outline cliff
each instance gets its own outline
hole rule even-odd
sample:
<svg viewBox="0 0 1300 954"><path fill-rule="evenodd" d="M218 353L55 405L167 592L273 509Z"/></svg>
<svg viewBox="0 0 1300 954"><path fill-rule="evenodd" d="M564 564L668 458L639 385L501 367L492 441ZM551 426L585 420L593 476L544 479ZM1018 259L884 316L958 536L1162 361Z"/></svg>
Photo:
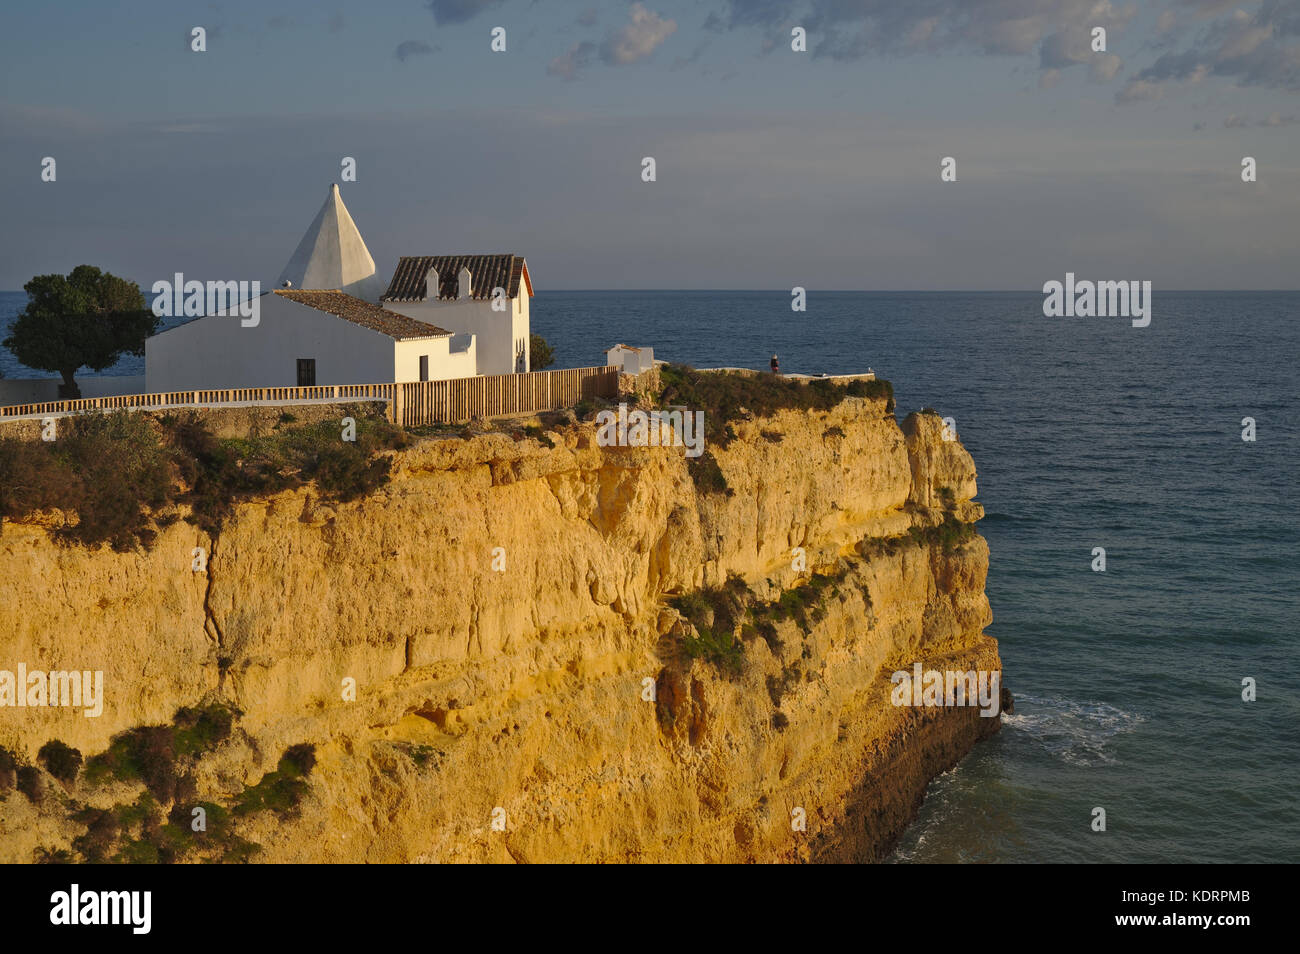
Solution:
<svg viewBox="0 0 1300 954"><path fill-rule="evenodd" d="M734 425L735 440L710 450L731 493L700 493L681 449L599 447L591 424L571 425L522 441L505 434L423 441L394 455L393 479L379 491L349 504L327 504L309 487L242 504L215 540L181 520L166 526L148 552L56 546L39 520L6 525L0 539L0 669L103 670L105 703L97 719L62 708L0 708L0 743L29 760L55 738L91 756L131 727L170 723L178 707L226 702L242 713L231 736L186 767L188 793L221 805L258 782L293 744L313 743L317 761L297 810L240 816L240 834L269 862L554 861L856 861L882 858L912 816L928 783L999 726L976 709L891 706L889 675L897 669L1001 670L984 585L988 547L967 528L979 517L973 460L932 415L911 415L901 428L881 398L850 398L826 411L790 410ZM28 862L41 850L67 850L87 828L72 809L132 800L140 784L91 785L85 779L65 785L50 779L36 801L11 790L0 799L0 861ZM722 628L707 599L729 591L743 620L733 666L687 652ZM206 570L193 571L195 547L206 554Z"/></svg>

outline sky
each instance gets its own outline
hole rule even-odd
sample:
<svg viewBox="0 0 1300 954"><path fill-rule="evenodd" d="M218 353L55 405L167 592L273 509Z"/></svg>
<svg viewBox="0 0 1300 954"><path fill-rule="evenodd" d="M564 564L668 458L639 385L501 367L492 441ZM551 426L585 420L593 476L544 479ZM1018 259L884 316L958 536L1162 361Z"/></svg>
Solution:
<svg viewBox="0 0 1300 954"><path fill-rule="evenodd" d="M379 0L367 2L66 2L6 6L0 16L0 289L18 289L33 276L92 264L148 285L179 272L200 280L275 280L335 181L385 281L401 255L511 252L526 256L536 289L849 289L1036 290L1071 271L1081 278L1148 280L1165 289L1282 289L1300 285L1300 0L805 0L791 4L756 0ZM1242 158L1255 159L1258 181L1242 182ZM356 182L340 179L344 156L356 159ZM942 158L956 159L956 181L941 181ZM655 182L642 181L643 158L655 158ZM806 32L806 52L791 49L795 27ZM1105 29L1106 50L1093 51L1093 28ZM55 159L55 181L42 181L44 158ZM205 30L206 50L192 50L194 27ZM492 50L495 29L504 29L505 51Z"/></svg>

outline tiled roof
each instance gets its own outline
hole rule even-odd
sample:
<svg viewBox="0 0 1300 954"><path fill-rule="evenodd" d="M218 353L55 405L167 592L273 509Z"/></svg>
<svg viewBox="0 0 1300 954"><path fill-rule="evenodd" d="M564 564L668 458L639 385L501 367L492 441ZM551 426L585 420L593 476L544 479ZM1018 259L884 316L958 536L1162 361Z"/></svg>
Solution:
<svg viewBox="0 0 1300 954"><path fill-rule="evenodd" d="M471 275L472 299L490 299L495 287L505 287L507 296L512 299L518 296L522 279L529 295L532 295L531 277L527 273L525 261L522 257L511 254L486 255L412 256L401 257L386 292L380 299L384 301L423 301L426 297L426 278L430 268L436 268L439 278L439 299L454 300L458 297L458 276L461 268L468 268Z"/></svg>
<svg viewBox="0 0 1300 954"><path fill-rule="evenodd" d="M449 336L451 332L428 323L416 320L336 290L312 290L276 289L275 294L295 302L338 317L358 325L384 334L397 340Z"/></svg>

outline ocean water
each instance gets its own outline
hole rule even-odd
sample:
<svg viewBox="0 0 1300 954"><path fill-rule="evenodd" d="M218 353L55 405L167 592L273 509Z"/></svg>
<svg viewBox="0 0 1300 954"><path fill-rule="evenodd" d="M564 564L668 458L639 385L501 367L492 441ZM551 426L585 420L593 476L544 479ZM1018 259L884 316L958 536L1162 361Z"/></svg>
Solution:
<svg viewBox="0 0 1300 954"><path fill-rule="evenodd" d="M1288 862L1300 852L1300 597L1296 593L1300 520L1293 498L1300 472L1300 293L1161 293L1157 288L1150 327L1136 328L1122 318L1044 318L1038 293L810 293L806 313L792 313L787 292L542 292L532 301L532 328L555 345L559 367L604 364L603 350L617 342L653 346L657 357L696 365L765 367L775 351L785 372L853 372L871 368L894 383L900 415L929 405L955 419L960 438L975 458L991 558L987 589L1015 714L1005 718L1003 730L930 786L925 804L891 859L897 862ZM0 330L25 297L0 293ZM8 376L30 376L0 348L0 369ZM1093 547L1106 548L1107 572L1092 572ZM1258 681L1258 701L1240 699L1245 676ZM1094 807L1106 809L1107 831L1091 831ZM1240 439L1244 417L1257 421L1257 441ZM125 359L113 373L140 373L143 359Z"/></svg>
<svg viewBox="0 0 1300 954"><path fill-rule="evenodd" d="M26 305L29 298L25 291L0 291L0 342L8 336L13 321ZM21 364L7 349L0 347L0 378L60 378L58 373L32 369ZM145 357L126 355L114 365L100 373L104 375L144 375ZM165 329L184 322L185 318L164 318L159 330ZM78 376L89 376L93 373L83 368Z"/></svg>
<svg viewBox="0 0 1300 954"><path fill-rule="evenodd" d="M890 860L901 862L1210 862L1293 861L1300 852L1300 597L1297 593L1300 523L1294 498L1300 472L1300 293L1163 293L1156 292L1151 325L1135 329L1125 318L1045 318L1040 294L809 293L807 313L791 313L789 293L542 293L533 301L533 328L554 343L561 364L593 365L613 342L654 345L656 357L699 365L764 367L775 351L784 371L847 372L871 368L894 383L900 415L929 405L956 419L957 433L976 461L991 559L987 588L1014 710L997 735L932 784L921 812ZM1241 701L1242 678L1257 679L1258 701ZM1093 808L1106 809L1107 831L1091 831ZM1090 569L1096 545L1106 549L1106 572ZM1241 420L1257 421L1257 441L1243 442Z"/></svg>

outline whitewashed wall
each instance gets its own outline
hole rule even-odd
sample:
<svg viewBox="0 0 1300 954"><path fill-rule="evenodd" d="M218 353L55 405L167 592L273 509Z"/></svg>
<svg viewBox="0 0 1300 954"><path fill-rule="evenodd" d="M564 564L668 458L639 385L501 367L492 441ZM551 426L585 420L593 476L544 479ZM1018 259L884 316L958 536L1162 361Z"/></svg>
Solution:
<svg viewBox="0 0 1300 954"><path fill-rule="evenodd" d="M515 342L522 342L526 352L529 335L529 298L521 286L520 295L511 301L510 307L503 311L493 311L490 300L425 301L421 302L383 302L387 309L459 334L473 334L477 340L477 369L474 373L487 375L515 373ZM524 370L529 370L526 359Z"/></svg>
<svg viewBox="0 0 1300 954"><path fill-rule="evenodd" d="M399 382L419 382L419 358L423 355L429 355L429 380L441 380L475 376L476 350L474 336L458 336L411 340L395 342L395 376L393 380Z"/></svg>
<svg viewBox="0 0 1300 954"><path fill-rule="evenodd" d="M391 337L273 294L260 297L260 322L255 327L242 327L240 317L212 316L198 319L149 338L146 343L146 381L150 392L211 388L277 386L297 386L297 358L315 358L317 385L391 382L395 380L418 380L418 357L414 375L397 378L397 345L406 346L412 354L434 353L435 346L446 350L448 337L396 342Z"/></svg>

